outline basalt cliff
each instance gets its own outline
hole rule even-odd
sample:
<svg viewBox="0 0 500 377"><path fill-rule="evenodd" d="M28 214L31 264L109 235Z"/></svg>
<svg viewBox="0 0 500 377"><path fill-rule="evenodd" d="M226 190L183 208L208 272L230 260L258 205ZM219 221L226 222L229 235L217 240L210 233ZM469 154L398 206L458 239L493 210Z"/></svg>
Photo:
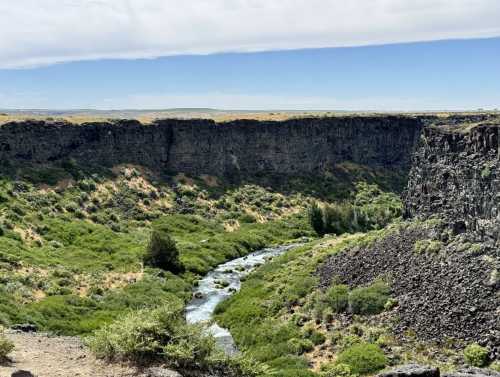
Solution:
<svg viewBox="0 0 500 377"><path fill-rule="evenodd" d="M50 122L32 121L8 123L0 127L0 160L43 164L72 159L79 162L110 166L123 163L142 165L160 172L181 172L192 175L206 174L234 178L270 174L297 175L326 173L337 164L347 161L370 167L409 170L412 152L421 132L422 122L416 118L393 116L374 117L351 117L295 119L281 122L239 121L216 123L210 120L160 120L148 125L143 125L136 121L118 121L77 125L64 122Z"/></svg>
<svg viewBox="0 0 500 377"><path fill-rule="evenodd" d="M430 116L357 116L293 119L281 122L244 120L220 123L209 120L159 120L146 125L134 120L128 120L74 124L62 121L27 121L6 123L0 126L0 161L3 166L14 163L40 164L44 165L73 160L80 163L111 167L115 165L128 163L145 166L159 173L183 173L195 176L205 174L228 178L236 181L244 178L270 175L291 176L325 176L340 164L348 162L371 168L397 172L409 177L404 197L406 218L428 218L436 215L447 220L455 234L467 233L476 240L494 243L500 238L499 141L500 120L497 116L477 116L453 116L446 118Z"/></svg>
<svg viewBox="0 0 500 377"><path fill-rule="evenodd" d="M449 223L455 234L466 233L476 241L482 241L497 245L500 238L500 188L499 139L500 121L487 124L480 124L471 128L456 126L431 126L423 129L418 146L414 154L405 199L407 217L428 218L432 216L440 216Z"/></svg>

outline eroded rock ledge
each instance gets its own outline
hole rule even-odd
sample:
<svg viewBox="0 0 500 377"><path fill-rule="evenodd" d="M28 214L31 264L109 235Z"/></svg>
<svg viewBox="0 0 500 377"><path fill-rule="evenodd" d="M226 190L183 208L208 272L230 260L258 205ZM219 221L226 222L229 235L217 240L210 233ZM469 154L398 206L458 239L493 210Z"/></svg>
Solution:
<svg viewBox="0 0 500 377"><path fill-rule="evenodd" d="M423 130L417 149L413 156L407 189L404 199L407 217L427 218L438 215L449 223L455 234L465 233L474 241L486 242L500 247L500 184L499 143L500 122L497 124L486 124L476 126L471 129L440 127L428 127Z"/></svg>
<svg viewBox="0 0 500 377"><path fill-rule="evenodd" d="M347 117L293 119L281 122L244 120L220 123L209 120L158 120L146 126L134 120L93 123L86 123L79 125L63 122L28 121L8 123L0 126L0 162L52 163L72 159L82 163L109 166L125 163L139 164L159 172L182 172L192 175L207 174L234 178L267 174L293 175L326 173L338 164L346 161L371 167L409 171L411 157L423 126L422 120L414 117L392 116L355 116Z"/></svg>

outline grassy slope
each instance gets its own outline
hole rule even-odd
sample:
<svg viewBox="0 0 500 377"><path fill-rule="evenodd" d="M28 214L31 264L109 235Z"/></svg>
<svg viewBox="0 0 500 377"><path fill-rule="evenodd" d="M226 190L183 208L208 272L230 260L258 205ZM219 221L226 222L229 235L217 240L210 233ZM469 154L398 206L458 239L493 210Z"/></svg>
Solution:
<svg viewBox="0 0 500 377"><path fill-rule="evenodd" d="M246 280L239 292L218 306L216 318L217 322L223 326L229 328L238 345L249 355L260 361L264 362L279 371L278 376L314 376L313 372L309 371L308 360L304 355L299 355L289 343L291 339L307 340L307 336L299 325L292 320L290 313L292 308L305 303L305 297L313 291L318 282L314 272L321 261L328 255L337 251L346 246L359 240L362 236L345 236L340 238L327 241L316 241L295 249L263 266Z"/></svg>
<svg viewBox="0 0 500 377"><path fill-rule="evenodd" d="M321 375L321 367L331 365L343 351L356 344L369 344L380 347L388 358L388 365L415 363L438 366L443 370L452 370L462 364L462 357L451 344L437 345L421 342L410 332L404 335L404 341L394 336L390 329L393 321L397 321L397 313L391 310L397 303L389 299L383 312L378 314L348 316L336 313L323 302L325 295L318 287L317 267L329 256L346 248L365 247L375 240L385 237L391 232L398 232L401 226L426 226L416 222L391 225L387 228L366 233L327 238L310 242L262 266L243 283L241 290L216 308L216 321L221 325L230 329L239 347L247 355L267 364L276 370L279 377L305 376L310 377Z"/></svg>
<svg viewBox="0 0 500 377"><path fill-rule="evenodd" d="M256 184L226 185L211 177L190 178L182 176L158 178L136 167L125 166L108 171L84 169L69 162L58 167L10 169L0 182L0 282L0 324L34 323L43 329L65 334L82 334L91 332L128 310L157 305L178 298L184 301L190 298L191 289L197 278L218 264L270 244L282 242L313 234L305 218L305 210L314 199L319 197L328 202L344 198L365 207L376 206L374 213L386 204L396 211L400 204L394 194L381 194L371 186L355 186L355 178L398 186L395 176L381 174L350 165L339 166L338 174L318 182L299 180L290 181L286 191ZM154 222L165 224L177 243L187 272L179 276L153 269L143 269L140 263Z"/></svg>
<svg viewBox="0 0 500 377"><path fill-rule="evenodd" d="M280 243L311 233L301 212L305 204L302 196L285 197L256 186L246 186L220 193L218 188L196 183L184 177L168 182L156 181L134 169L126 168L116 174L91 176L81 171L77 178L61 182L60 171L24 170L17 179L5 176L0 184L0 324L34 323L43 329L66 334L80 334L90 332L115 318L118 314L141 307L155 306L176 297L186 301L197 276L205 273L219 263L273 243ZM167 226L178 244L186 273L179 276L153 269L143 269L141 262L153 222L161 222ZM43 185L39 181L49 181L53 186ZM29 181L38 181L36 186Z"/></svg>

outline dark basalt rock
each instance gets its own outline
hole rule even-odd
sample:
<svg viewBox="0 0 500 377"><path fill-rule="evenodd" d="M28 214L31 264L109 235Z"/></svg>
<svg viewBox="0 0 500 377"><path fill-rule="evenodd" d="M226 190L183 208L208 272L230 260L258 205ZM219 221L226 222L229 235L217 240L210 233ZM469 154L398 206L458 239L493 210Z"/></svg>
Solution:
<svg viewBox="0 0 500 377"><path fill-rule="evenodd" d="M28 121L8 123L0 126L0 162L22 162L34 164L52 163L72 159L87 165L112 166L125 163L138 164L160 172L182 172L192 175L207 174L235 179L263 174L295 175L308 174L319 175L335 168L337 164L347 161L371 167L396 169L408 173L410 166L411 156L423 126L419 118L396 116L354 116L346 117L293 119L281 122L245 120L219 123L209 120L160 120L146 126L134 120L96 123L86 123L79 125L63 122Z"/></svg>
<svg viewBox="0 0 500 377"><path fill-rule="evenodd" d="M440 372L438 368L429 366L425 366L414 364L410 364L401 366L389 371L378 374L378 377L440 377Z"/></svg>
<svg viewBox="0 0 500 377"><path fill-rule="evenodd" d="M465 233L471 240L487 243L496 247L500 247L500 189L499 138L500 122L496 124L487 124L476 126L469 130L451 127L426 127L423 131L416 151L413 156L407 191L404 196L406 217L428 218L432 216L438 216L445 219L455 234Z"/></svg>
<svg viewBox="0 0 500 377"><path fill-rule="evenodd" d="M500 373L496 372L492 370L477 368L470 367L468 368L463 368L456 371L444 374L443 377L500 377Z"/></svg>
<svg viewBox="0 0 500 377"><path fill-rule="evenodd" d="M19 370L14 372L11 374L11 377L37 377L31 373L31 372L23 370Z"/></svg>
<svg viewBox="0 0 500 377"><path fill-rule="evenodd" d="M442 237L440 227L417 224L395 230L366 247L349 249L331 256L318 270L321 287L326 288L334 282L348 285L352 287L368 285L378 278L388 280L392 290L391 295L397 299L398 305L394 310L398 320L393 326L393 330L402 337L409 330L414 331L419 339L439 343L448 338L461 340L466 343L476 342L490 349L492 358L500 357L500 317L498 313L498 290L487 283L493 271L498 249L485 249L476 254L458 250L459 243L444 244L441 252L416 252L414 246L417 241Z"/></svg>
<svg viewBox="0 0 500 377"><path fill-rule="evenodd" d="M12 326L11 329L14 330L22 332L28 332L26 333L33 332L37 332L38 329L36 325L32 324L16 324Z"/></svg>

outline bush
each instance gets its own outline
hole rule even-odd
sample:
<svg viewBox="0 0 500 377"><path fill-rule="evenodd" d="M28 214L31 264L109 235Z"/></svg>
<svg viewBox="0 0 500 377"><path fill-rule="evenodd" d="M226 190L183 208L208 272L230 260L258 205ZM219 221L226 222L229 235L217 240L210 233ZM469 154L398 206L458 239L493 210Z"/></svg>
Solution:
<svg viewBox="0 0 500 377"><path fill-rule="evenodd" d="M245 213L239 217L239 221L242 223L256 223L257 221L256 217L253 215L249 213Z"/></svg>
<svg viewBox="0 0 500 377"><path fill-rule="evenodd" d="M357 288L351 291L349 298L349 307L351 312L355 314L377 314L383 311L385 305L389 298L389 287L383 282L376 282L370 286Z"/></svg>
<svg viewBox="0 0 500 377"><path fill-rule="evenodd" d="M308 213L309 221L311 226L317 234L321 236L325 234L325 229L323 217L323 212L317 203L315 203L317 202L313 203L309 209Z"/></svg>
<svg viewBox="0 0 500 377"><path fill-rule="evenodd" d="M12 352L14 348L14 344L4 336L3 331L3 329L0 329L0 360L4 360L7 358L8 354Z"/></svg>
<svg viewBox="0 0 500 377"><path fill-rule="evenodd" d="M312 326L308 326L304 328L304 336L311 341L314 345L318 345L323 344L326 340L326 339L325 335L318 331L313 327Z"/></svg>
<svg viewBox="0 0 500 377"><path fill-rule="evenodd" d="M497 371L495 372L500 372L500 361L494 361L494 362L490 364L489 368L492 370Z"/></svg>
<svg viewBox="0 0 500 377"><path fill-rule="evenodd" d="M420 240L415 243L414 248L415 252L420 253L435 253L433 254L439 253L442 247L442 243L441 241L433 240Z"/></svg>
<svg viewBox="0 0 500 377"><path fill-rule="evenodd" d="M127 315L113 323L96 331L94 335L87 339L87 343L97 357L112 360L127 360L139 362L164 358L169 365L186 367L190 366L206 366L212 357L218 356L213 337L206 335L201 327L193 325L189 325L185 322L182 304L178 301L156 309L141 310Z"/></svg>
<svg viewBox="0 0 500 377"><path fill-rule="evenodd" d="M159 227L153 228L153 230L146 254L144 258L144 263L147 265L176 273L181 272L183 269L179 257L179 252L175 242L169 235L166 229Z"/></svg>
<svg viewBox="0 0 500 377"><path fill-rule="evenodd" d="M464 356L466 363L472 366L477 367L483 367L487 364L489 356L487 348L481 346L477 344L469 344L464 350Z"/></svg>
<svg viewBox="0 0 500 377"><path fill-rule="evenodd" d="M379 346L373 344L361 343L348 348L339 354L336 363L337 365L344 364L349 366L352 374L366 374L373 373L384 368L387 364L387 359Z"/></svg>
<svg viewBox="0 0 500 377"><path fill-rule="evenodd" d="M320 375L322 377L349 377L354 376L353 374L350 366L346 364L339 363L339 364L332 363L328 363L321 366L321 370Z"/></svg>
<svg viewBox="0 0 500 377"><path fill-rule="evenodd" d="M311 351L314 347L314 345L311 340L305 339L292 338L287 341L287 346L290 353L297 355L301 355L306 352Z"/></svg>
<svg viewBox="0 0 500 377"><path fill-rule="evenodd" d="M331 287L326 291L326 299L330 307L334 312L339 313L346 311L348 307L348 301L349 291L348 286L344 285L335 285Z"/></svg>

